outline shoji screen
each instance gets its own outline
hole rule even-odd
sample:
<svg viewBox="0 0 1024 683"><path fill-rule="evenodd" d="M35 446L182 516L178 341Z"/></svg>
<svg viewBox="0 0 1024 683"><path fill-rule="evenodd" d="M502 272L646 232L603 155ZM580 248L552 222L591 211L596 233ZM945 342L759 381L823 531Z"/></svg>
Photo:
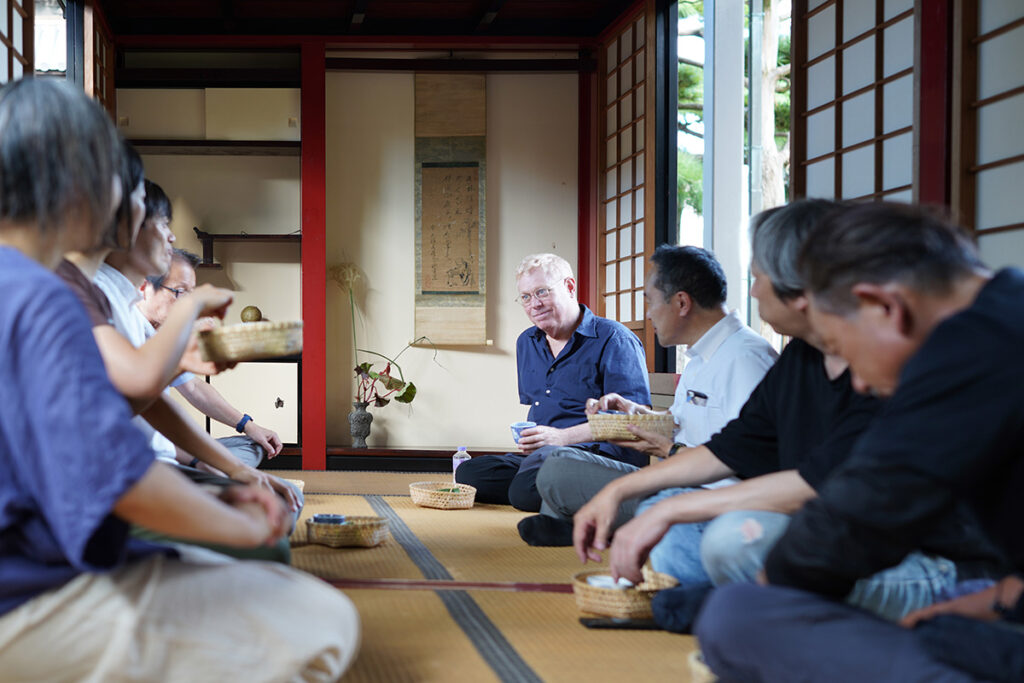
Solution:
<svg viewBox="0 0 1024 683"><path fill-rule="evenodd" d="M32 74L33 22L32 18L33 0L0 0L0 83L16 80L26 73Z"/></svg>
<svg viewBox="0 0 1024 683"><path fill-rule="evenodd" d="M603 107L601 161L601 198L599 256L599 314L621 322L634 331L645 341L643 295L645 251L653 249L653 238L645 212L646 175L645 170L646 101L648 96L646 82L648 52L645 19L642 14L627 23L623 29L609 39L602 52L600 71L602 75L601 100Z"/></svg>
<svg viewBox="0 0 1024 683"><path fill-rule="evenodd" d="M835 198L912 200L914 187L914 71L915 37L913 0L795 0L793 53L794 97L792 195Z"/></svg>
<svg viewBox="0 0 1024 683"><path fill-rule="evenodd" d="M116 108L114 82L115 53L111 33L102 15L92 2L86 4L84 16L85 50L85 92L95 97L114 117Z"/></svg>
<svg viewBox="0 0 1024 683"><path fill-rule="evenodd" d="M954 86L960 90L954 93L954 135L959 138L954 146L961 156L954 159L953 194L961 218L976 229L983 258L992 266L1015 265L1024 267L1024 204L1021 200L1021 179L1024 175L1024 139L1019 124L1024 118L1024 3L1001 0L962 2L955 26L960 50Z"/></svg>

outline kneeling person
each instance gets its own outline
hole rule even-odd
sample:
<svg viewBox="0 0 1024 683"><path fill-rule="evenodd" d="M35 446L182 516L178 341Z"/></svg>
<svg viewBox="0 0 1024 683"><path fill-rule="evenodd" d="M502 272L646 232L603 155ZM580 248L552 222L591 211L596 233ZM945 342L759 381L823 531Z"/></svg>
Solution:
<svg viewBox="0 0 1024 683"><path fill-rule="evenodd" d="M542 504L534 482L543 460L554 448L573 444L616 460L640 466L650 460L642 451L606 443L593 442L585 411L586 399L616 391L635 403L650 405L649 383L643 347L636 335L620 323L596 316L584 305L578 303L576 284L570 264L555 254L539 254L526 257L516 271L518 298L533 326L522 333L517 342L518 385L521 404L529 405L528 419L539 426L523 431L519 441L521 453L477 457L460 465L456 472L457 482L476 486L478 503L511 504L521 510L537 512Z"/></svg>

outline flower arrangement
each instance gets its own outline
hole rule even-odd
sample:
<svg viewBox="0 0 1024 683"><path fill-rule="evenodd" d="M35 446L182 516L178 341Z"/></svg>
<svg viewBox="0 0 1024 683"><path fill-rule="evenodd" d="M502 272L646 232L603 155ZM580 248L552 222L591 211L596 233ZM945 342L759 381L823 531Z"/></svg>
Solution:
<svg viewBox="0 0 1024 683"><path fill-rule="evenodd" d="M358 347L356 332L356 313L354 289L363 276L353 263L333 264L328 271L329 278L348 294L352 324L353 346L356 362L354 369L355 377L357 381L355 399L359 403L373 403L375 407L383 407L393 400L400 403L411 403L417 394L416 386L410 381L406 381L402 370L397 360L411 345L430 340L426 337L421 337L409 343L393 358L377 352ZM382 370L373 370L374 362L359 362L359 352L379 357L387 362ZM397 378L393 373L397 370Z"/></svg>

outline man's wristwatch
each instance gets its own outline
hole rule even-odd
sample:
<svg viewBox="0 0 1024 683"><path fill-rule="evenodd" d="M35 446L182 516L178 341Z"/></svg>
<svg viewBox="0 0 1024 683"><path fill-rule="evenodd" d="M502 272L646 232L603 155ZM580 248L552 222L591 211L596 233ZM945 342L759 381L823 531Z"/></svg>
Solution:
<svg viewBox="0 0 1024 683"><path fill-rule="evenodd" d="M668 457L675 455L675 453L681 449L686 447L684 443L675 442L669 447L668 452Z"/></svg>
<svg viewBox="0 0 1024 683"><path fill-rule="evenodd" d="M235 428L237 433L244 433L245 425L253 419L249 414L243 414L243 416L236 426Z"/></svg>

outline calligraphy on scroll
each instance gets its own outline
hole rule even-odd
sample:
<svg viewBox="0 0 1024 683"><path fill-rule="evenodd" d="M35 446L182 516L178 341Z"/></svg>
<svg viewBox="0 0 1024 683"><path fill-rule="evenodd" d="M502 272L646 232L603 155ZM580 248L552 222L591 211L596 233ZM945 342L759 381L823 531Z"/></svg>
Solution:
<svg viewBox="0 0 1024 683"><path fill-rule="evenodd" d="M422 271L422 290L423 294L476 293L480 291L480 267L479 165L475 163L424 163L422 167Z"/></svg>

